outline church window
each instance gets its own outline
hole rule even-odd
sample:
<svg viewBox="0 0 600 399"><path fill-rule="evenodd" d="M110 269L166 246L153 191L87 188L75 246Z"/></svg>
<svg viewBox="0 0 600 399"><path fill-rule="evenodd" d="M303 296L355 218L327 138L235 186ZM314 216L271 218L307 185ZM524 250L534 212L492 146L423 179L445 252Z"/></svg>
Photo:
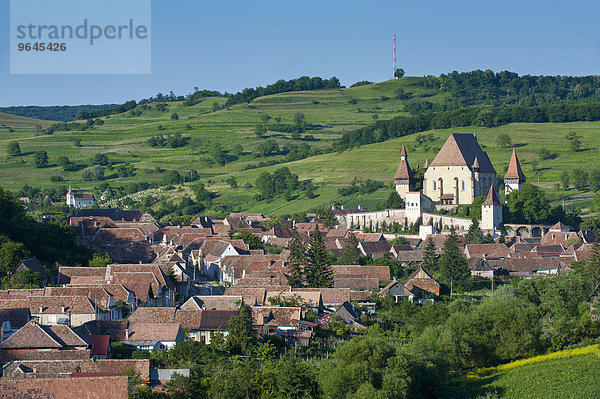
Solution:
<svg viewBox="0 0 600 399"><path fill-rule="evenodd" d="M461 187L462 191L465 191L465 182L463 179L461 182L461 186L463 187Z"/></svg>
<svg viewBox="0 0 600 399"><path fill-rule="evenodd" d="M436 181L433 181L433 189L435 192L436 188Z"/></svg>

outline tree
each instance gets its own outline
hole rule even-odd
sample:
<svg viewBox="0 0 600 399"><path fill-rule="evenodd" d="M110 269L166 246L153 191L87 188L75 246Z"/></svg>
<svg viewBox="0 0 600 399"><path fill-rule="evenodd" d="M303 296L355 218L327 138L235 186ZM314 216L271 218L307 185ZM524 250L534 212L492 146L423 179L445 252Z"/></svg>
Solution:
<svg viewBox="0 0 600 399"><path fill-rule="evenodd" d="M570 149L574 152L576 152L580 151L582 142L577 138L575 138L571 140L569 144Z"/></svg>
<svg viewBox="0 0 600 399"><path fill-rule="evenodd" d="M247 231L242 231L237 234L234 238L238 239L242 239L243 242L248 245L249 249L252 250L257 250L264 249L264 246L261 240L258 236Z"/></svg>
<svg viewBox="0 0 600 399"><path fill-rule="evenodd" d="M98 252L96 252L91 259L88 264L89 267L105 267L109 264L113 263L113 261L110 255L106 254L104 255Z"/></svg>
<svg viewBox="0 0 600 399"><path fill-rule="evenodd" d="M266 134L267 130L267 129L264 125L260 124L255 127L254 132L257 137L261 138Z"/></svg>
<svg viewBox="0 0 600 399"><path fill-rule="evenodd" d="M314 369L307 363L295 357L289 356L282 359L278 364L276 378L276 388L278 392L277 398L285 399L306 398L314 398L319 397L319 386Z"/></svg>
<svg viewBox="0 0 600 399"><path fill-rule="evenodd" d="M243 147L241 144L237 143L233 146L232 151L233 155L238 156L238 157L242 155L243 155L244 151Z"/></svg>
<svg viewBox="0 0 600 399"><path fill-rule="evenodd" d="M465 244L480 244L486 242L484 235L480 227L479 222L476 218L473 218L470 225L467 233L465 237Z"/></svg>
<svg viewBox="0 0 600 399"><path fill-rule="evenodd" d="M439 267L442 275L448 282L461 282L466 280L470 275L470 270L467 261L463 256L458 245L458 238L455 230L453 227L444 243L443 252L439 260Z"/></svg>
<svg viewBox="0 0 600 399"><path fill-rule="evenodd" d="M171 115L171 119L174 120L178 120L179 118L178 114L176 113L172 113Z"/></svg>
<svg viewBox="0 0 600 399"><path fill-rule="evenodd" d="M581 190L585 188L587 186L588 182L588 174L585 170L581 169L576 169L572 171L572 177L573 185L577 190Z"/></svg>
<svg viewBox="0 0 600 399"><path fill-rule="evenodd" d="M562 183L563 190L567 190L569 189L570 181L570 176L568 172L566 171L562 171L560 175L561 185Z"/></svg>
<svg viewBox="0 0 600 399"><path fill-rule="evenodd" d="M348 265L357 265L360 257L360 252L358 248L358 241L356 237L353 233L351 233L343 246L342 253L340 259L341 264Z"/></svg>
<svg viewBox="0 0 600 399"><path fill-rule="evenodd" d="M319 229L317 226L311 238L307 252L306 257L305 275L307 287L323 288L332 287L333 279L329 253L326 248L325 244Z"/></svg>
<svg viewBox="0 0 600 399"><path fill-rule="evenodd" d="M242 303L239 311L239 315L231 318L228 325L227 348L230 353L237 354L249 354L255 338L255 334L252 328L252 319L250 306Z"/></svg>
<svg viewBox="0 0 600 399"><path fill-rule="evenodd" d="M324 207L317 210L317 217L321 219L324 219L323 223L325 227L330 228L334 228L338 223L337 219L334 214L332 210L328 207Z"/></svg>
<svg viewBox="0 0 600 399"><path fill-rule="evenodd" d="M499 147L504 148L508 148L512 147L512 141L510 136L506 133L502 133L498 135L496 139L496 143Z"/></svg>
<svg viewBox="0 0 600 399"><path fill-rule="evenodd" d="M22 155L20 146L18 142L16 141L10 141L7 147L7 155L15 157L20 156Z"/></svg>
<svg viewBox="0 0 600 399"><path fill-rule="evenodd" d="M4 235L0 235L0 278L6 276L20 261L31 257L31 252L27 249L23 243L13 241L8 239Z"/></svg>
<svg viewBox="0 0 600 399"><path fill-rule="evenodd" d="M34 156L34 163L37 168L44 168L48 166L48 156L46 151L42 150L41 151L37 151Z"/></svg>
<svg viewBox="0 0 600 399"><path fill-rule="evenodd" d="M288 282L292 287L301 287L304 283L304 269L306 262L306 258L305 249L303 245L298 231L294 228L292 232L292 237L288 245L288 249L290 252L288 260L290 271Z"/></svg>
<svg viewBox="0 0 600 399"><path fill-rule="evenodd" d="M430 236L427 240L427 243L424 250L422 268L423 266L424 270L430 273L435 272L438 270L436 246L432 238Z"/></svg>
<svg viewBox="0 0 600 399"><path fill-rule="evenodd" d="M305 115L304 114L300 112L296 112L294 116L294 122L296 126L296 131L299 133L304 131L306 127Z"/></svg>
<svg viewBox="0 0 600 399"><path fill-rule="evenodd" d="M84 170L82 173L82 178L87 181L99 181L104 179L104 168L98 165L95 165L95 166L89 169Z"/></svg>
<svg viewBox="0 0 600 399"><path fill-rule="evenodd" d="M596 169L596 170L591 171L589 175L589 184L591 189L595 192L600 191L600 170Z"/></svg>
<svg viewBox="0 0 600 399"><path fill-rule="evenodd" d="M232 188L236 188L237 186L237 181L235 176L229 176L226 180L226 181L230 186Z"/></svg>
<svg viewBox="0 0 600 399"><path fill-rule="evenodd" d="M107 155L102 153L97 153L92 156L91 161L92 164L97 165L105 166L109 164L109 160Z"/></svg>
<svg viewBox="0 0 600 399"><path fill-rule="evenodd" d="M215 143L211 148L210 153L211 159L215 162L220 165L225 165L226 161L227 161L226 156L220 144L219 143Z"/></svg>
<svg viewBox="0 0 600 399"><path fill-rule="evenodd" d="M401 68L397 68L394 72L394 77L398 79L403 77L405 75L405 71Z"/></svg>
<svg viewBox="0 0 600 399"><path fill-rule="evenodd" d="M385 202L385 209L401 209L405 207L405 205L404 201L396 191L392 191Z"/></svg>
<svg viewBox="0 0 600 399"><path fill-rule="evenodd" d="M504 220L513 223L528 223L532 224L541 223L554 223L551 211L555 208L551 208L550 203L544 192L539 188L529 183L525 183L520 190L516 190L510 193L507 197L506 207L504 207L505 215Z"/></svg>
<svg viewBox="0 0 600 399"><path fill-rule="evenodd" d="M76 165L72 162L70 161L68 157L64 156L60 156L57 161L58 164L62 167L64 171L72 171L76 169Z"/></svg>

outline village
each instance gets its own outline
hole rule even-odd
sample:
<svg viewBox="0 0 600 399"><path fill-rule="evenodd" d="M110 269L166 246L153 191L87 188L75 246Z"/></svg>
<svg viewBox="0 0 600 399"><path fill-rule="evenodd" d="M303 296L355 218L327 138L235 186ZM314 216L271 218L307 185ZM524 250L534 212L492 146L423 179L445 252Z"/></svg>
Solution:
<svg viewBox="0 0 600 399"><path fill-rule="evenodd" d="M451 134L433 162L424 164L423 191L414 191L413 173L403 146L394 183L406 208L377 211L332 207L329 219L308 213L306 221L281 220L275 225L261 213L232 213L227 217L199 216L188 225L169 225L139 211L114 208L97 208L92 195L67 192L67 202L74 211L68 222L77 242L102 253L111 261L104 267L61 266L54 276L34 257L20 261L10 274L37 273L45 285L41 288L0 290L0 361L3 365L0 379L16 380L20 390L59 381L71 390L77 386L109 395L128 388L124 372L133 369L143 383L158 390L177 375L190 376L190 370L153 368L149 358L123 358L122 347L140 351L171 350L186 340L219 346L237 331L231 326L248 311L253 333L259 338L278 337L288 348L309 348L320 345L330 332L342 331L359 334L377 319L381 302L386 298L396 304L407 302L423 306L440 301L452 301L457 284L471 279L478 289L491 290L516 278L551 277L569 274L574 263L590 260L594 253L595 234L589 230L576 231L559 220L553 225L506 225L502 223L503 204L499 198L497 173L473 134ZM505 196L520 189L526 181L514 149L503 182ZM480 220L438 212L462 205L467 205L484 195ZM448 273L431 266L456 248L466 272ZM392 233L380 230L382 225L398 224L414 232Z"/></svg>

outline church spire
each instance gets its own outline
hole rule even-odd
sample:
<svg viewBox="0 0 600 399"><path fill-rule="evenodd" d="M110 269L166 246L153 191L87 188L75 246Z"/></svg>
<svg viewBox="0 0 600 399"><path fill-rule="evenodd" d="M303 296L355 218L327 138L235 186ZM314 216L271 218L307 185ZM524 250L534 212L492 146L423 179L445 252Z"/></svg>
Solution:
<svg viewBox="0 0 600 399"><path fill-rule="evenodd" d="M506 174L503 179L512 179L519 180L519 182L525 182L526 178L521 168L515 149L513 150L509 166Z"/></svg>

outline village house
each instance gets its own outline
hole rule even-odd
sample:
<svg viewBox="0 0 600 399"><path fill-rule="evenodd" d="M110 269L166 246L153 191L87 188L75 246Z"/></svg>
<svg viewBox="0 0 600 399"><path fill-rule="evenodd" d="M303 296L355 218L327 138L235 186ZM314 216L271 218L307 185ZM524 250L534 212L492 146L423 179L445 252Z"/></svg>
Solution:
<svg viewBox="0 0 600 399"><path fill-rule="evenodd" d="M50 276L48 272L45 268L39 261L36 257L32 257L21 261L12 269L8 276L9 279L12 279L16 273L26 271L38 273L42 279L43 284L49 281Z"/></svg>
<svg viewBox="0 0 600 399"><path fill-rule="evenodd" d="M422 296L425 292L436 296L440 296L440 284L436 281L420 266L419 266L417 270L411 275L405 283L404 286L416 296Z"/></svg>
<svg viewBox="0 0 600 399"><path fill-rule="evenodd" d="M89 348L91 341L86 336L78 334L68 326L64 325L41 325L34 321L30 321L9 337L0 343L0 353L2 357L0 360L4 363L16 360L57 359L55 360L72 359L89 359L91 354Z"/></svg>
<svg viewBox="0 0 600 399"><path fill-rule="evenodd" d="M380 296L391 295L394 299L397 304L401 298L407 298L411 303L413 300L415 295L405 286L394 278L388 285L380 290L379 293Z"/></svg>
<svg viewBox="0 0 600 399"><path fill-rule="evenodd" d="M0 342L4 341L7 338L13 334L21 328L31 320L31 316L28 308L0 308Z"/></svg>
<svg viewBox="0 0 600 399"><path fill-rule="evenodd" d="M60 324L74 326L78 326L89 321L99 319L109 319L110 315L100 311L92 302L88 297L80 295L62 296L10 296L0 295L0 308L28 308L32 318L42 325L53 325Z"/></svg>
<svg viewBox="0 0 600 399"><path fill-rule="evenodd" d="M242 300L242 296L218 295L212 295L208 296L192 296L179 308L183 310L189 309L204 310L239 310Z"/></svg>

